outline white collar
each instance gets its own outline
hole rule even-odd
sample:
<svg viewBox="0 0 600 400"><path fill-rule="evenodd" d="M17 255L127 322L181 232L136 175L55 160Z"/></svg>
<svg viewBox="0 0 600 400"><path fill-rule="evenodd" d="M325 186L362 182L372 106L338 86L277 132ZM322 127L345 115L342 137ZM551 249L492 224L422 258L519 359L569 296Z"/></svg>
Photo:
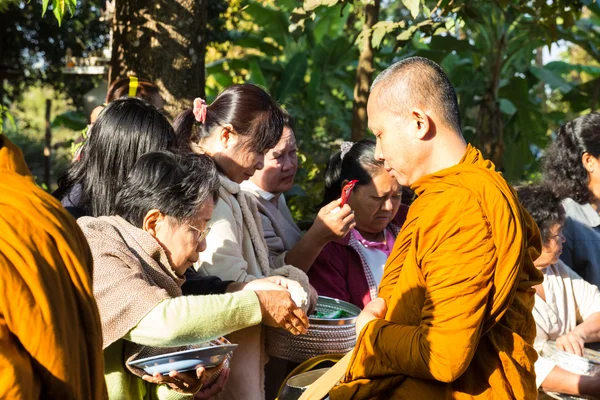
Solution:
<svg viewBox="0 0 600 400"><path fill-rule="evenodd" d="M241 186L241 189L250 192L254 193L258 195L262 198L267 201L270 201L276 197L276 195L270 192L264 190L250 180L245 180L247 181L242 182L240 186Z"/></svg>

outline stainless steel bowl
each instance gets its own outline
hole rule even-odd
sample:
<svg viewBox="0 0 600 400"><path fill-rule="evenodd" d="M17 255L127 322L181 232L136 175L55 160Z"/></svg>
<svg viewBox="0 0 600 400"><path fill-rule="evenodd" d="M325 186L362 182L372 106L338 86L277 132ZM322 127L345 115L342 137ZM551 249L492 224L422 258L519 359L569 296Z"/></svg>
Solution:
<svg viewBox="0 0 600 400"><path fill-rule="evenodd" d="M350 313L352 317L337 319L330 319L309 317L310 326L306 335L295 336L282 328L266 327L266 350L272 356L296 363L300 363L310 358L324 354L345 354L355 346L356 342L355 321L361 310L353 304L324 296L319 296L316 308L321 312L328 313L341 309Z"/></svg>
<svg viewBox="0 0 600 400"><path fill-rule="evenodd" d="M343 310L349 313L352 316L345 318L333 319L310 317L309 315L309 325L348 325L355 324L357 316L361 313L361 309L353 304L341 300L319 295L316 307L316 311L326 314L332 312L339 310Z"/></svg>
<svg viewBox="0 0 600 400"><path fill-rule="evenodd" d="M307 388L329 370L329 368L321 368L302 373L292 377L287 381L285 386L278 398L278 400L297 400Z"/></svg>

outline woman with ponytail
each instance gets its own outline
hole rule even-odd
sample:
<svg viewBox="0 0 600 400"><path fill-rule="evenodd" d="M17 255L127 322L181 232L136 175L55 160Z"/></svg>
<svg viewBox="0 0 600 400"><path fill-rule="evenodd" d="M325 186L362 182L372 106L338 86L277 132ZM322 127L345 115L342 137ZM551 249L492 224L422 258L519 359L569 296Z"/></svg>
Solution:
<svg viewBox="0 0 600 400"><path fill-rule="evenodd" d="M352 180L358 181L348 200L348 204L354 212L356 226L343 238L327 243L308 273L311 283L320 295L328 296L350 302L361 308L377 297L377 289L383 273L384 266L407 214L408 207L401 204L402 188L394 177L387 172L382 162L374 159L375 143L369 140L363 140L356 143L344 142L340 150L331 157L326 170L324 205L338 198L343 187Z"/></svg>
<svg viewBox="0 0 600 400"><path fill-rule="evenodd" d="M557 195L564 199L562 203L567 215L564 231L565 239L561 260L590 283L600 286L600 127L600 113L591 113L575 119L562 126L558 133L556 140L549 148L545 157L543 172L544 179Z"/></svg>
<svg viewBox="0 0 600 400"><path fill-rule="evenodd" d="M193 108L184 112L176 118L174 124L179 143L187 150L208 155L215 161L220 173L219 200L215 207L210 224L212 230L206 239L206 249L201 253L195 266L202 275L214 275L226 281L249 282L260 278L282 275L300 283L306 293L311 292L306 273L290 265L271 265L268 248L263 236L261 220L257 205L252 196L241 191L240 184L264 167L264 155L279 142L284 126L284 112L263 89L250 84L228 86L209 106L203 99L195 99ZM264 367L267 361L260 325L235 332L227 338L239 346L233 359L229 382L220 398L231 400L263 400L265 396L264 381ZM298 307L294 312L306 320L305 313L308 306L305 295L303 301L295 299Z"/></svg>

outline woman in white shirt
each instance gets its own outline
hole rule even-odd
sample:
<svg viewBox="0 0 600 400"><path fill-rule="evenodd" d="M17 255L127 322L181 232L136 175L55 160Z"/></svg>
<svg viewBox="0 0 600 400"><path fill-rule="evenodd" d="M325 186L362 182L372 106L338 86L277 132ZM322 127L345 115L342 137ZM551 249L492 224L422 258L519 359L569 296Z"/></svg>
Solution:
<svg viewBox="0 0 600 400"><path fill-rule="evenodd" d="M519 200L532 216L540 229L542 240L542 253L533 264L544 273L544 282L534 287L536 291L533 313L537 328L537 332L534 346L539 353L547 340L555 340L558 349L582 356L585 343L600 342L600 292L597 287L584 280L559 259L565 239L562 232L565 220L565 212L561 205L560 199L546 186L529 185L517 189ZM535 364L536 380L539 387L546 391L585 396L598 396L600 392L600 374L593 376L580 375L563 369L550 360L540 356Z"/></svg>

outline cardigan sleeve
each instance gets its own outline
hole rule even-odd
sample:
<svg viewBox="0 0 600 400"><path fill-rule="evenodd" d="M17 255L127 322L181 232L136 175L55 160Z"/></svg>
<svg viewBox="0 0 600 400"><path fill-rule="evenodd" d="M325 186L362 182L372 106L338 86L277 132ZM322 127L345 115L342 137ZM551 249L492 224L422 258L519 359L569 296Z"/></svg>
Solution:
<svg viewBox="0 0 600 400"><path fill-rule="evenodd" d="M214 210L212 218L211 230L206 239L206 248L203 252L199 253L199 261L196 266L197 270L201 271L203 275L210 275L217 276L223 280L228 280L240 282L248 282L258 278L247 272L248 268L248 263L246 262L242 253L242 243L238 240L236 221L232 209L222 198L217 204Z"/></svg>
<svg viewBox="0 0 600 400"><path fill-rule="evenodd" d="M197 344L216 338L241 329L259 324L262 319L261 309L256 294L252 291L240 291L221 295L191 296L183 296L164 300L155 307L131 330L125 335L124 339L138 344L155 347L173 347Z"/></svg>

